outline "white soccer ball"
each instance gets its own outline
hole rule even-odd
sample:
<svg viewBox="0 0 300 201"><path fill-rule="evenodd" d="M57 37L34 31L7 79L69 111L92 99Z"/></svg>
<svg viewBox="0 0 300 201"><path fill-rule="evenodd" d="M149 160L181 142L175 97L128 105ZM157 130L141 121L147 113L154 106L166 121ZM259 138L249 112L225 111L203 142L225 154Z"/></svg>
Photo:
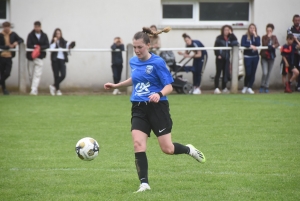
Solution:
<svg viewBox="0 0 300 201"><path fill-rule="evenodd" d="M98 142L94 139L90 137L86 137L81 139L77 142L75 149L76 153L80 159L87 161L90 161L97 157L99 152L99 146Z"/></svg>

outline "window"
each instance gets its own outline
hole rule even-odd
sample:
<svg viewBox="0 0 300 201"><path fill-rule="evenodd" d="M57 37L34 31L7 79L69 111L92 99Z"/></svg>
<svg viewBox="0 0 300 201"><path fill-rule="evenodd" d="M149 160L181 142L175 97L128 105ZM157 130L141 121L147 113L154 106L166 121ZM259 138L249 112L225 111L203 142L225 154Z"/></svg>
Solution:
<svg viewBox="0 0 300 201"><path fill-rule="evenodd" d="M9 8L8 10L9 6L9 1L7 0L0 0L0 21L1 23L5 21L8 21L9 19L9 12L8 14Z"/></svg>
<svg viewBox="0 0 300 201"><path fill-rule="evenodd" d="M244 3L240 2L236 3L221 3L217 2L213 3L209 3L203 2L204 3L200 3L199 8L200 6L200 11L199 20L202 21L248 21L249 19L249 3Z"/></svg>
<svg viewBox="0 0 300 201"><path fill-rule="evenodd" d="M161 0L162 4L162 19L161 24L162 26L167 25L178 27L194 26L197 27L201 26L205 27L209 26L214 26L219 27L225 24L233 25L246 26L250 23L251 16L251 12L252 4L253 0L184 0L186 1L178 0Z"/></svg>
<svg viewBox="0 0 300 201"><path fill-rule="evenodd" d="M164 19L168 18L175 19L189 19L193 18L193 7L192 3L190 6L189 4L187 5L183 4L185 5L163 5L163 17Z"/></svg>

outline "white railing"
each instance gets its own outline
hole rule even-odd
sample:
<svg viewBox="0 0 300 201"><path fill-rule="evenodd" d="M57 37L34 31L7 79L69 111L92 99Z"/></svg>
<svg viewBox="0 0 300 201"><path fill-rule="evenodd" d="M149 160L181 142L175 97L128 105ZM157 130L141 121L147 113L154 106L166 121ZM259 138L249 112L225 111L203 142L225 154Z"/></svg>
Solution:
<svg viewBox="0 0 300 201"><path fill-rule="evenodd" d="M207 50L232 50L233 59L232 60L232 74L237 76L232 76L231 85L231 93L237 93L238 87L238 70L239 50L251 49L248 48L236 46L234 47L214 47L180 48L160 48L159 51L184 51ZM25 57L27 51L33 51L33 49L25 48L25 44L21 44L16 48L7 50L12 51L18 52L19 60L18 67L19 65L19 93L26 93L26 77L27 73L26 62L26 55ZM83 48L65 49L61 48L57 49L49 49L51 48L42 51L51 52L55 52L60 51L67 52L71 51L72 52L120 52L120 49L113 50L106 48L107 49L99 48ZM129 63L130 58L134 56L133 46L132 44L128 44L125 50L127 59L126 72L126 78L129 78L131 72L129 67ZM259 50L264 49L268 49L268 46L262 46L256 47L258 51ZM279 49L280 47L276 48ZM127 89L130 90L130 88Z"/></svg>

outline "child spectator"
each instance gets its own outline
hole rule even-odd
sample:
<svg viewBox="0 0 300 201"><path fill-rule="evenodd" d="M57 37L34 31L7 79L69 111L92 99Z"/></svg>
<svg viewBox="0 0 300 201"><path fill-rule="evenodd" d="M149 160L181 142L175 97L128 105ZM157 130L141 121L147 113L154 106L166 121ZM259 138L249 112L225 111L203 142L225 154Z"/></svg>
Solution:
<svg viewBox="0 0 300 201"><path fill-rule="evenodd" d="M287 37L287 44L283 45L281 48L282 62L283 66L282 71L283 80L285 85L285 93L292 93L291 86L292 82L297 80L299 73L299 72L296 67L297 64L295 64L295 51L297 51L297 49L300 49L300 43L296 37L292 34L288 34ZM287 74L291 74L290 79L287 81L285 81L285 78ZM297 45L293 42L296 41Z"/></svg>
<svg viewBox="0 0 300 201"><path fill-rule="evenodd" d="M257 30L256 25L252 23L252 24L249 25L248 30L246 34L242 36L241 45L242 46L251 49L245 49L244 52L244 60L246 75L245 73L244 87L242 91L243 95L245 93L254 94L254 91L252 90L253 84L255 80L255 76L257 67L259 61L259 57L258 52L256 47L260 46L260 38L257 34Z"/></svg>
<svg viewBox="0 0 300 201"><path fill-rule="evenodd" d="M261 56L262 76L261 82L261 86L259 92L262 93L269 93L269 78L274 64L275 56L276 58L275 50L279 45L277 38L274 34L273 36L274 25L273 24L269 24L266 26L266 30L267 34L262 37L262 46L268 46L268 50L261 50L260 54Z"/></svg>
<svg viewBox="0 0 300 201"><path fill-rule="evenodd" d="M112 52L112 70L114 82L114 84L120 83L121 77L123 66L123 62L122 51L124 51L124 45L120 37L116 37L115 36L113 45L111 46ZM121 92L117 88L113 90L113 95L121 94ZM115 50L119 50L120 51L115 51Z"/></svg>
<svg viewBox="0 0 300 201"><path fill-rule="evenodd" d="M294 25L290 27L287 31L287 34L293 34L295 38L296 36L299 41L300 39L300 16L297 14L293 16L293 23ZM294 56L294 63L299 72L300 70L300 51L295 51ZM300 75L298 78L298 85L296 87L296 91L300 92ZM297 45L296 41L294 41L294 44Z"/></svg>
<svg viewBox="0 0 300 201"><path fill-rule="evenodd" d="M2 91L4 95L9 95L9 91L6 88L5 80L9 77L11 72L12 66L12 58L16 56L14 51L5 51L11 48L15 48L18 44L23 43L23 39L19 37L16 33L11 31L11 25L9 22L5 22L2 24L3 30L0 34L0 49L3 49L0 53L0 84L2 87Z"/></svg>

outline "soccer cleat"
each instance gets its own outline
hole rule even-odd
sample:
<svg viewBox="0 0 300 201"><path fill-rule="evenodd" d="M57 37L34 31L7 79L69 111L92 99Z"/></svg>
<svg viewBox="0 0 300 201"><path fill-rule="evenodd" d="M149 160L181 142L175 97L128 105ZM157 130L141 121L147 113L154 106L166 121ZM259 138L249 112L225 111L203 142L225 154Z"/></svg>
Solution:
<svg viewBox="0 0 300 201"><path fill-rule="evenodd" d="M190 150L189 155L190 155L194 158L199 162L201 163L205 163L206 160L204 154L193 146L194 145L189 144L185 146L189 147Z"/></svg>
<svg viewBox="0 0 300 201"><path fill-rule="evenodd" d="M222 90L222 93L227 94L231 92L226 88Z"/></svg>
<svg viewBox="0 0 300 201"><path fill-rule="evenodd" d="M288 93L292 93L292 91L290 87L290 85L287 81L286 84L285 91L283 92Z"/></svg>
<svg viewBox="0 0 300 201"><path fill-rule="evenodd" d="M265 93L269 93L269 89L267 88L265 88Z"/></svg>
<svg viewBox="0 0 300 201"><path fill-rule="evenodd" d="M50 85L49 86L50 94L53 96L55 96L56 88L54 86Z"/></svg>
<svg viewBox="0 0 300 201"><path fill-rule="evenodd" d="M57 90L56 95L61 96L62 94L63 93L59 90Z"/></svg>
<svg viewBox="0 0 300 201"><path fill-rule="evenodd" d="M248 88L247 91L247 93L252 94L256 93L250 88Z"/></svg>
<svg viewBox="0 0 300 201"><path fill-rule="evenodd" d="M150 186L148 186L150 185L146 183L142 183L141 185L140 183L139 189L134 193L142 192L147 190L151 190Z"/></svg>
<svg viewBox="0 0 300 201"><path fill-rule="evenodd" d="M221 93L219 89L220 88L216 88L214 91L214 94L220 94Z"/></svg>
<svg viewBox="0 0 300 201"><path fill-rule="evenodd" d="M247 89L247 87L244 87L241 92L244 94L246 93Z"/></svg>

